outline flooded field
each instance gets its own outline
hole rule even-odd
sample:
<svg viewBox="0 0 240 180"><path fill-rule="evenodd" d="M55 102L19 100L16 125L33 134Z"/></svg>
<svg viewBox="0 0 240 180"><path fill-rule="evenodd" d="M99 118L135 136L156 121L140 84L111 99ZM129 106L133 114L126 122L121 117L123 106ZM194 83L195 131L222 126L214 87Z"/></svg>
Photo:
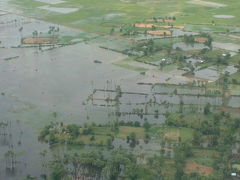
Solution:
<svg viewBox="0 0 240 180"><path fill-rule="evenodd" d="M213 8L227 8L229 4L223 4L199 0L195 0L180 2L165 2L170 9L183 4L193 8L193 10L185 12L161 9L159 2L120 1L114 7L114 12L102 7L105 2L84 2L61 0L32 0L25 8L22 4L27 2L0 0L0 180L20 180L29 175L44 179L44 175L49 175L51 170L46 163L58 156L62 157L69 152L87 152L91 150L101 149L108 156L111 149L123 148L135 155L146 156L140 159L144 165L148 163L146 157L161 154L166 157L172 162L174 157L174 151L180 143L190 142L194 148L213 148L214 140L208 138L208 127L212 126L211 120L215 120L213 126L222 125L214 113L222 116L223 120L230 118L229 112L234 112L235 117L240 116L240 81L238 77L239 69L239 52L240 46L236 43L214 39L223 33L227 34L239 29L236 25L227 29L228 25L224 20L237 21L236 13L227 16L224 12L211 12L211 17L218 18L219 22L206 22L201 19L200 24L194 25L195 21L189 21L193 16L194 9L202 6L202 10ZM149 12L149 17L135 15L153 4L160 7L157 12L163 11L158 18L154 12ZM218 36L212 38L210 34L200 32L204 30L211 32L217 32ZM134 5L133 12L124 9L125 5L130 6ZM77 128L77 135L72 135L71 128ZM44 137L41 133L46 126L48 131ZM195 137L195 130L201 132L201 136ZM58 143L51 139L56 134ZM196 120L195 114L199 115L198 122L191 122ZM193 143L193 136L198 143ZM216 131L224 127L212 129ZM100 6L97 10L93 5ZM144 25L136 27L137 23ZM206 127L206 131L199 130ZM88 13L94 10L93 15ZM130 147L132 142L135 147ZM189 20L185 24L184 19ZM201 25L200 29L196 28Z"/></svg>
<svg viewBox="0 0 240 180"><path fill-rule="evenodd" d="M0 179L18 179L20 177L24 177L28 174L32 174L38 176L42 173L39 153L46 147L38 142L37 135L38 129L51 121L63 121L67 123L72 122L86 121L86 116L87 112L83 106L82 103L88 95L90 89L94 86L102 87L106 80L111 80L113 84L116 83L131 85L132 81L125 80L132 77L139 76L136 73L111 65L112 62L125 58L127 56L115 52L99 48L98 45L81 43L43 51L33 47L17 48L17 46L21 46L21 37L29 37L36 28L46 34L51 24L10 14L5 14L0 17L0 39L2 48L0 48L0 101L1 123L7 122L11 122L11 128L7 131L11 134L12 142L2 142L7 145L0 145L0 151L1 157L10 150L17 154L16 161L16 171L14 171L14 176L9 176L5 173L5 158L0 159ZM60 33L65 35L80 32L68 28L60 27ZM95 64L94 60L100 61L104 64ZM57 117L55 118L50 114L57 112ZM23 25L23 29L19 33L19 28ZM90 120L97 122L96 117ZM21 139L21 145L17 144ZM11 136L7 133L6 137ZM8 141L3 139L0 141Z"/></svg>

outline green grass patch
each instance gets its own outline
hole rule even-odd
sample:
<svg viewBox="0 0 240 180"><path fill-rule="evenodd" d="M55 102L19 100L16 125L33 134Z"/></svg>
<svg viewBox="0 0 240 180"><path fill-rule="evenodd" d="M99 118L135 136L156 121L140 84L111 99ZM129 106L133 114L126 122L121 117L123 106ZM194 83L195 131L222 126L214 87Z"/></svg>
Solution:
<svg viewBox="0 0 240 180"><path fill-rule="evenodd" d="M120 67L135 71L140 72L146 72L148 69L142 67L134 66L127 63L129 63L134 61L135 57L129 57L125 59L120 61L114 62L113 64Z"/></svg>
<svg viewBox="0 0 240 180"><path fill-rule="evenodd" d="M139 0L141 1L132 0L128 2L118 0L114 1L110 0L101 0L103 1L93 0L89 1L85 0L69 0L64 3L50 6L57 7L80 8L77 12L67 14L55 13L44 10L41 10L37 7L47 5L42 3L31 0L12 0L11 3L17 6L18 9L23 11L24 15L30 15L57 23L69 25L81 28L89 32L95 32L109 34L110 29L114 26L125 24L133 24L138 21L143 21L148 18L156 17L175 16L177 20L172 24L177 25L203 23L211 23L214 19L216 26L211 26L212 31L225 31L232 25L239 24L240 20L239 11L239 5L234 1L219 1L229 6L222 8L218 8L186 3L190 0L171 0L153 1ZM213 14L228 14L231 12L230 14L235 16L235 18L227 19L218 19L213 17ZM198 27L192 27L196 31ZM106 24L113 24L110 26L106 26ZM204 29L199 28L199 32ZM82 23L73 23L80 21Z"/></svg>
<svg viewBox="0 0 240 180"><path fill-rule="evenodd" d="M234 56L229 59L229 62L234 64L238 64L240 61L240 54L238 54Z"/></svg>
<svg viewBox="0 0 240 180"><path fill-rule="evenodd" d="M167 139L171 141L178 141L180 137L181 139L181 141L184 142L191 142L193 134L193 130L189 128L182 128L167 127L163 127L159 128L159 129L157 133L157 138L162 139Z"/></svg>
<svg viewBox="0 0 240 180"><path fill-rule="evenodd" d="M218 152L214 150L200 149L194 149L193 152L194 156L193 158L197 164L208 166L213 166L215 159L217 159L219 157L219 153Z"/></svg>
<svg viewBox="0 0 240 180"><path fill-rule="evenodd" d="M119 138L126 139L128 135L129 136L131 133L135 133L136 134L136 138L139 139L143 139L145 135L145 131L144 128L140 127L134 127L124 126L120 126L119 128L119 132L117 136Z"/></svg>
<svg viewBox="0 0 240 180"><path fill-rule="evenodd" d="M238 170L239 172L240 170L240 164L233 164L232 166L233 168Z"/></svg>
<svg viewBox="0 0 240 180"><path fill-rule="evenodd" d="M172 63L174 64L170 64L163 67L162 70L164 72L168 72L172 71L176 69L178 69L178 64L176 63Z"/></svg>
<svg viewBox="0 0 240 180"><path fill-rule="evenodd" d="M237 72L229 76L229 79L230 83L236 84L240 84L240 72Z"/></svg>
<svg viewBox="0 0 240 180"><path fill-rule="evenodd" d="M113 134L113 132L110 127L93 127L94 134L99 135Z"/></svg>

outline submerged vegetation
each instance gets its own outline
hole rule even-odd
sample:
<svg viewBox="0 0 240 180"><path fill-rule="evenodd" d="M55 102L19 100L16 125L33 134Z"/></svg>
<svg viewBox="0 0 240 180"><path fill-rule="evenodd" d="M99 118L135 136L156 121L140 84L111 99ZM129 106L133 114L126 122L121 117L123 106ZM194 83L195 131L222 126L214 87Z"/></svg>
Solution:
<svg viewBox="0 0 240 180"><path fill-rule="evenodd" d="M177 113L168 116L165 124L161 125L151 125L146 122L142 125L144 129L141 130L137 122L127 124L123 122L115 122L114 124L100 125L90 124L81 128L73 124L66 126L59 124L51 124L51 126L47 126L40 132L40 139L52 144L65 142L69 145L76 145L81 146L92 145L96 147L95 151L80 153L71 153L58 157L48 165L52 168L52 179L58 179L60 173L62 179L81 177L101 179L116 179L120 178L129 179L207 179L225 179L229 177L231 172L237 170L233 165L240 163L237 157L238 152L235 152L236 145L239 141L240 119L231 117L223 112L220 114L209 112L203 114L187 114ZM149 151L138 142L142 140L149 146L153 146L153 143L157 144L157 149ZM119 138L124 140L128 146L121 146L118 148L114 140ZM98 139L104 136L109 136L109 140L106 144L100 143L91 143L94 141L102 142ZM89 139L84 143L78 143L72 140L80 137L86 137ZM68 136L69 141L61 141ZM58 140L53 140L52 136L58 137ZM140 147L141 151L136 150Z"/></svg>

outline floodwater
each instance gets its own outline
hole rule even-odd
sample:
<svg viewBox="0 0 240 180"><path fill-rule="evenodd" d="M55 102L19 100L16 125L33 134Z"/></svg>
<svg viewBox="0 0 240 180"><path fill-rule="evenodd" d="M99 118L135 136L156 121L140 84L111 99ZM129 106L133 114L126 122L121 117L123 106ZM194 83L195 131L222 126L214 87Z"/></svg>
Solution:
<svg viewBox="0 0 240 180"><path fill-rule="evenodd" d="M20 102L18 102L13 98L6 96L0 95L0 112L1 116L0 119L0 123L8 123L8 126L4 128L2 125L0 128L1 135L0 138L0 179L7 180L19 180L19 178L23 177L30 173L36 176L41 176L39 175L45 172L42 168L40 153L44 151L49 149L47 144L42 144L38 142L37 134L29 124L24 123L18 119L18 113L13 113L13 109L23 109L26 107ZM9 151L15 152L16 156L14 165L15 169L12 171L6 171L5 169L11 165L6 163L7 159L4 154ZM4 136L3 133L7 133Z"/></svg>
<svg viewBox="0 0 240 180"><path fill-rule="evenodd" d="M65 123L76 123L87 122L86 118L88 111L82 104L94 87L104 88L107 80L111 81L113 85L118 84L128 87L135 83L130 79L140 75L138 73L130 71L111 65L111 62L117 61L127 57L125 55L99 48L96 44L87 44L81 43L45 51L39 51L38 48L10 48L20 45L21 36L30 36L36 24L41 27L41 31L46 32L51 24L37 21L28 18L18 17L17 22L14 21L16 15L10 14L0 16L0 41L2 41L0 52L0 122L11 122L11 127L7 131L11 137L11 142L0 145L0 179L9 180L17 180L29 174L39 177L44 171L41 165L41 156L38 154L45 149L49 150L47 145L38 142L38 133L41 127L53 121L61 121ZM4 156L9 149L16 154L16 166L14 174L10 175L5 172L6 164ZM73 32L80 33L75 31L60 27L60 34L66 35ZM99 122L99 116L90 116L92 121ZM17 29L23 25L19 22L25 22L23 28L22 33ZM102 64L93 63L96 59L102 62ZM53 112L57 112L57 118L52 116ZM19 137L22 143L19 146Z"/></svg>
<svg viewBox="0 0 240 180"><path fill-rule="evenodd" d="M52 35L63 36L73 36L78 34L83 33L82 31L69 28L62 26L49 23L29 18L20 16L13 14L7 13L3 13L0 17L0 36L1 40L0 47L10 48L11 47L17 47L21 45L21 38L32 37L32 32L36 31L38 32L38 36L43 36L48 37ZM51 26L55 26L53 27L59 28L59 31L54 33L55 34L49 34L49 27Z"/></svg>
<svg viewBox="0 0 240 180"><path fill-rule="evenodd" d="M205 48L209 48L203 44L199 43L196 43L192 45L184 43L185 42L181 42L179 43L175 43L173 46L174 49L179 48L185 51L192 50L199 50Z"/></svg>
<svg viewBox="0 0 240 180"><path fill-rule="evenodd" d="M195 77L206 79L207 79L211 81L217 81L215 80L219 79L220 75L226 73L224 72L228 72L230 75L237 72L237 68L232 65L230 65L225 68L221 70L218 70L217 67L208 67L208 68L195 71Z"/></svg>
<svg viewBox="0 0 240 180"><path fill-rule="evenodd" d="M59 13L63 14L67 14L75 12L79 10L78 8L63 8L55 7L51 7L47 5L48 6L40 6L39 9L47 10L47 11Z"/></svg>
<svg viewBox="0 0 240 180"><path fill-rule="evenodd" d="M0 179L7 180L18 180L29 174L39 177L43 173L48 173L42 166L42 158L40 153L47 149L49 160L51 157L51 153L47 144L43 144L38 141L38 133L41 128L52 121L68 123L81 123L88 122L105 123L116 118L114 114L116 107L108 107L89 104L85 105L83 104L94 89L114 89L116 85L120 85L123 92L136 92L144 94L134 94L124 93L120 99L121 103L118 110L123 113L117 119L127 121L140 121L142 124L146 119L151 123L162 124L165 120L164 112L175 112L179 111L179 105L182 100L187 108L192 104L203 106L207 102L215 106L220 106L222 103L222 99L218 97L210 97L196 96L204 92L196 90L189 91L181 89L177 90L178 95L166 94L154 94L150 86L139 86L136 82L146 81L153 75L150 71L148 77L140 75L139 73L125 69L112 65L113 62L121 60L127 57L123 54L100 48L98 43L91 42L90 44L82 43L55 48L51 50L40 51L38 48L22 47L21 43L21 39L27 37L31 37L33 32L37 29L42 36L48 34L49 26L57 26L49 23L8 13L0 13L0 114ZM15 171L9 174L6 170L7 165L5 156L8 151L13 151L16 155L14 161ZM59 25L60 30L57 36L77 35L84 32L67 28ZM99 105L107 102L101 97L108 96L100 93L94 98L99 98ZM146 113L142 115L129 114L137 110L133 108L143 109ZM230 99L229 106L238 107L240 106L236 99ZM164 81L170 77L168 76L164 78L161 73L156 73L156 78ZM186 82L186 79L174 79L167 82L174 81L175 85L180 82ZM0 2L0 8L6 7L6 0ZM159 89L162 91L174 92L175 89ZM154 101L154 97L158 104L148 103ZM6 127L2 126L4 122L8 125ZM141 143L141 146L150 147ZM102 63L94 63L97 60ZM116 95L108 95L112 98ZM156 110L160 111L156 116ZM188 96L184 94L190 94L193 96ZM120 140L116 144L121 144ZM156 145L151 145L151 150L152 148ZM159 149L159 144L155 146ZM169 76L173 78L173 74Z"/></svg>
<svg viewBox="0 0 240 180"><path fill-rule="evenodd" d="M239 108L240 106L240 96L234 96L230 97L230 99L228 105L228 106L236 108Z"/></svg>

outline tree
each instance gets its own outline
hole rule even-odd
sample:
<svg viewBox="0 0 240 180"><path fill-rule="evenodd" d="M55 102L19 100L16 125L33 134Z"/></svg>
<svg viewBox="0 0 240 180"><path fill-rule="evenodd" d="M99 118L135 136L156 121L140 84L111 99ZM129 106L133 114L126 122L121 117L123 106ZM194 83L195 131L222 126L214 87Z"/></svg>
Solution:
<svg viewBox="0 0 240 180"><path fill-rule="evenodd" d="M136 127L140 127L140 122L139 121L135 121L133 125Z"/></svg>
<svg viewBox="0 0 240 180"><path fill-rule="evenodd" d="M207 103L204 107L204 114L206 115L210 114L211 111L210 110L211 106L210 103Z"/></svg>
<svg viewBox="0 0 240 180"><path fill-rule="evenodd" d="M129 137L130 141L130 145L131 147L135 147L136 145L136 141L137 143L136 139L136 135L133 131L132 133L130 133Z"/></svg>
<svg viewBox="0 0 240 180"><path fill-rule="evenodd" d="M192 144L198 146L200 145L201 139L201 135L198 131L194 131L193 136Z"/></svg>
<svg viewBox="0 0 240 180"><path fill-rule="evenodd" d="M95 136L91 136L90 141L95 141Z"/></svg>
<svg viewBox="0 0 240 180"><path fill-rule="evenodd" d="M186 44L188 44L193 45L195 42L194 36L192 35L186 36L188 35L184 35L183 40Z"/></svg>
<svg viewBox="0 0 240 180"><path fill-rule="evenodd" d="M145 143L148 143L151 138L149 134L147 133L146 132L144 139Z"/></svg>
<svg viewBox="0 0 240 180"><path fill-rule="evenodd" d="M49 138L49 144L51 145L57 143L58 143L58 139L57 138L54 134L55 133L51 132Z"/></svg>
<svg viewBox="0 0 240 180"><path fill-rule="evenodd" d="M129 155L124 152L119 150L120 151L113 151L111 155L111 158L108 159L106 165L103 169L102 175L103 177L103 179L110 180L118 180L120 176L123 176L126 169L127 169L127 165L132 161L133 163L137 160L133 159L133 156L129 157L131 156Z"/></svg>
<svg viewBox="0 0 240 180"><path fill-rule="evenodd" d="M67 130L71 136L75 138L79 136L80 132L79 134L79 127L75 124L71 124L66 127L67 129Z"/></svg>
<svg viewBox="0 0 240 180"><path fill-rule="evenodd" d="M114 33L114 29L113 27L110 31L110 35L112 35Z"/></svg>
<svg viewBox="0 0 240 180"><path fill-rule="evenodd" d="M38 35L38 30L37 32L36 30L32 33L33 37L37 37Z"/></svg>
<svg viewBox="0 0 240 180"><path fill-rule="evenodd" d="M182 176L183 177L184 176L183 165L179 163L177 163L176 166L175 180L183 180Z"/></svg>
<svg viewBox="0 0 240 180"><path fill-rule="evenodd" d="M127 165L125 173L125 178L123 179L130 180L159 180L163 179L160 177L162 177L161 172L158 172L158 174L154 174L153 171L152 171L148 168L143 167L136 163L129 163L129 165Z"/></svg>
<svg viewBox="0 0 240 180"><path fill-rule="evenodd" d="M57 161L58 162L54 162L53 166L51 167L51 171L52 171L50 176L52 179L53 180L62 180L67 173L67 170L66 170L61 162Z"/></svg>
<svg viewBox="0 0 240 180"><path fill-rule="evenodd" d="M179 109L179 113L183 113L184 104L183 100L180 100Z"/></svg>
<svg viewBox="0 0 240 180"><path fill-rule="evenodd" d="M23 179L21 180L37 180L37 178L29 175L28 175Z"/></svg>
<svg viewBox="0 0 240 180"><path fill-rule="evenodd" d="M145 120L143 126L146 131L148 131L151 126L148 122L149 121Z"/></svg>

